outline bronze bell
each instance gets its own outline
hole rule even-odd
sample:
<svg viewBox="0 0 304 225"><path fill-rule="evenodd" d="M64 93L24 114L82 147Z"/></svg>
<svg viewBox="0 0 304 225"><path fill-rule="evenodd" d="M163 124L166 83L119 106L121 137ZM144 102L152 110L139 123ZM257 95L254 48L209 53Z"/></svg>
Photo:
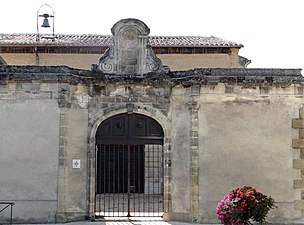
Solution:
<svg viewBox="0 0 304 225"><path fill-rule="evenodd" d="M43 24L40 26L46 28L50 27L48 19L49 15L47 14L43 14L44 20L43 19Z"/></svg>

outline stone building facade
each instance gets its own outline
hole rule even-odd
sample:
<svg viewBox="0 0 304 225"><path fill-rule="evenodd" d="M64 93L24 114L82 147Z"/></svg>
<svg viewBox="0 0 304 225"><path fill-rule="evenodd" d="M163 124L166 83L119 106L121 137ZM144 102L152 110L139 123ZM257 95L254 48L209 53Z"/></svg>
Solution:
<svg viewBox="0 0 304 225"><path fill-rule="evenodd" d="M155 55L148 57L144 46L138 54L114 54L108 58L103 58L90 70L82 70L61 66L15 66L5 65L0 67L0 94L1 142L0 201L12 201L16 203L14 207L14 221L20 223L64 222L93 219L104 215L107 210L101 211L100 193L108 191L97 190L107 187L101 183L111 183L112 192L107 195L115 206L119 207L111 196L117 194L124 196L126 192L117 191L116 181L100 180L102 176L100 158L108 154L110 163L101 160L108 167L115 163L117 170L131 170L132 166L125 167L110 153L116 151L123 156L126 148L116 149L118 145L127 146L128 154L138 146L143 156L133 151L139 159L133 158L135 170L143 171L142 175L145 186L144 190L131 189L133 175L128 177L128 195L152 193L160 196L162 219L206 223L218 223L215 211L216 203L228 192L237 186L251 185L266 194L275 198L278 208L271 211L268 220L275 223L303 223L304 202L303 197L303 111L303 78L299 69L204 68L177 72L165 70ZM135 19L118 21L119 39L124 46L142 39L147 25ZM103 62L125 66L112 73L104 73ZM100 149L105 150L110 142L110 150L100 157ZM139 68L153 68L142 73L133 71ZM0 220L7 220L7 214L0 214ZM148 152L149 146L156 147L156 151ZM157 171L157 176L150 176L150 171ZM144 166L140 169L140 160Z"/></svg>

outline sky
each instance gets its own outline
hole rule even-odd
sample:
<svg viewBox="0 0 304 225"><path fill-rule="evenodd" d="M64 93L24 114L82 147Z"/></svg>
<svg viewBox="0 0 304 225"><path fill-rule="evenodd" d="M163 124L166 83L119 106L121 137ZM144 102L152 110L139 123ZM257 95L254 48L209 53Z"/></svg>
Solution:
<svg viewBox="0 0 304 225"><path fill-rule="evenodd" d="M50 5L54 12L54 29L56 34L94 34L111 35L111 28L119 19L134 18L141 20L150 28L150 35L155 36L214 36L245 45L238 53L252 61L248 68L304 68L304 0L181 0L73 0L1 0L0 27L0 33L36 33L37 28L37 11L41 14L46 13L52 14L52 9L44 4ZM39 28L39 32L43 32L43 28Z"/></svg>

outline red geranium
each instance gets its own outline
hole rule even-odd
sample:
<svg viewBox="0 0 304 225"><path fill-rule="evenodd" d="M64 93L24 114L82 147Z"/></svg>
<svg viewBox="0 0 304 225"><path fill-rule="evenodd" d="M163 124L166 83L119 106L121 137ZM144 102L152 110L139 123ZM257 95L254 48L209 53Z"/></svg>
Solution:
<svg viewBox="0 0 304 225"><path fill-rule="evenodd" d="M242 188L237 188L233 190L222 199L218 204L216 210L218 217L222 224L226 225L230 225L235 224L240 225L251 224L251 220L252 221L260 223L264 223L268 214L269 210L276 207L274 199L265 195L253 188L249 186L245 186Z"/></svg>

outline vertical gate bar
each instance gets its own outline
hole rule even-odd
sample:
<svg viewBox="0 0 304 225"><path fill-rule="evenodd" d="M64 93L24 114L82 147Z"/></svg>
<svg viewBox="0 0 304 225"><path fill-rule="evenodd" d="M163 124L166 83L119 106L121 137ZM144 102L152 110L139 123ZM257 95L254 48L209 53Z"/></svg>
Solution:
<svg viewBox="0 0 304 225"><path fill-rule="evenodd" d="M147 164L145 166L145 181L146 181L145 185L145 189L144 202L145 200L144 209L144 215L147 215L148 211L148 201L149 185L149 145L147 145L147 149L146 154L147 152L146 160Z"/></svg>
<svg viewBox="0 0 304 225"><path fill-rule="evenodd" d="M133 154L134 148L133 150L133 145L130 145L130 154L129 161L130 165L129 176L129 183L130 181L129 186L129 204L130 216L132 216L132 191L133 187L132 186L132 182L131 182L133 178L132 170L133 168L133 161L132 156L133 158Z"/></svg>
<svg viewBox="0 0 304 225"><path fill-rule="evenodd" d="M95 174L96 178L95 187L95 206L94 204L95 212L96 215L97 211L97 207L98 201L97 203L98 189L98 185L100 181L100 179L98 179L99 173L97 165L98 165L98 145L96 145L95 148Z"/></svg>
<svg viewBox="0 0 304 225"><path fill-rule="evenodd" d="M99 215L100 217L101 211L101 202L102 192L103 194L101 187L102 183L102 179L101 179L103 174L102 167L103 169L102 165L102 161L100 157L101 157L102 145L99 144L97 147L98 147L98 159L96 160L99 165L98 168L99 168L98 173L99 179L98 183L99 187L98 199ZM97 169L97 164L96 166L96 171Z"/></svg>
<svg viewBox="0 0 304 225"><path fill-rule="evenodd" d="M119 201L118 203L119 195L119 188L118 184L119 176L119 154L118 145L115 146L116 162L116 172L117 170L116 175L115 181L116 191L115 189L116 193L116 204L115 202L117 211L116 214L118 217L119 213Z"/></svg>
<svg viewBox="0 0 304 225"><path fill-rule="evenodd" d="M144 144L141 150L143 155L144 156L140 159L144 161L140 164L140 171L143 173L141 177L142 179L140 184L142 192L141 190L141 210L140 208L142 215L144 215L143 210L144 201L143 197L144 199L145 185L145 146Z"/></svg>
<svg viewBox="0 0 304 225"><path fill-rule="evenodd" d="M97 179L95 180L99 179L97 184L96 191L97 195L96 193L95 201L99 200L98 201L98 211L100 217L101 206L100 208L101 200L101 196L100 198L102 191L101 192L101 187L102 179L101 181L102 173L102 166L100 158L101 150L101 145L97 145L96 160L96 165L95 167L96 173L99 178L95 178ZM97 206L97 202L95 206L96 208ZM99 191L99 192L97 191L98 189Z"/></svg>
<svg viewBox="0 0 304 225"><path fill-rule="evenodd" d="M94 212L96 216L97 209L96 207L97 201L97 182L98 184L97 176L98 178L97 173L97 162L96 164L97 160L97 153L96 155L97 149L97 145L95 145L95 160L96 158L95 163L95 180L96 178L95 182L94 186L95 184L95 195L94 202L95 200L94 205Z"/></svg>
<svg viewBox="0 0 304 225"><path fill-rule="evenodd" d="M156 213L159 217L159 213L160 197L160 185L159 187L160 181L160 164L159 166L160 162L159 154L160 150L160 145L156 145L156 174L157 172L156 181L157 181L156 186L157 205L157 208L154 210L158 213Z"/></svg>
<svg viewBox="0 0 304 225"><path fill-rule="evenodd" d="M117 147L117 166L118 164L117 172L118 170L117 175L117 196L118 194L117 206L118 210L117 215L120 216L120 201L119 203L120 195L120 181L119 183L120 177L120 156L119 151L120 153L119 146L118 144Z"/></svg>
<svg viewBox="0 0 304 225"><path fill-rule="evenodd" d="M158 209L157 207L158 217L160 214L160 205L163 200L159 198L161 198L161 188L160 190L161 186L160 187L161 179L160 175L161 171L161 161L160 154L159 154L161 150L160 145L158 145L157 156L158 163L157 165L158 177L157 175L158 182L158 186L157 184L158 190Z"/></svg>
<svg viewBox="0 0 304 225"><path fill-rule="evenodd" d="M155 179L156 179L157 184L156 182L155 186L156 190L156 194L157 208L155 209L157 217L158 215L159 217L159 213L160 197L160 186L159 188L160 179L159 175L160 171L159 168L160 168L159 164L160 160L159 155L160 149L160 145L156 145L155 148L156 146L156 166L155 170L157 174Z"/></svg>
<svg viewBox="0 0 304 225"><path fill-rule="evenodd" d="M158 145L158 158L157 156L158 160L158 203L159 201L158 210L158 214L160 217L161 213L161 209L160 205L161 206L163 201L162 196L162 185L161 187L162 182L162 178L161 174L162 168L161 170L162 165L161 160L162 162L161 156L162 146L160 145Z"/></svg>
<svg viewBox="0 0 304 225"><path fill-rule="evenodd" d="M114 217L115 209L115 165L116 167L115 161L116 157L115 156L115 146L117 145L113 145L111 150L112 152L113 157L112 161L112 165L111 166L113 170L112 173L113 182L112 187L113 185L112 198L112 204L113 214L112 214Z"/></svg>
<svg viewBox="0 0 304 225"><path fill-rule="evenodd" d="M105 163L104 169L105 176L104 177L104 215L106 215L107 209L108 207L106 203L109 201L106 201L107 195L107 185L109 184L105 183L109 181L106 181L107 173L107 167L108 165L106 163L109 159L108 158L107 152L106 154L107 145L104 145L104 165Z"/></svg>
<svg viewBox="0 0 304 225"><path fill-rule="evenodd" d="M142 152L141 145L137 146L139 147L138 152L139 150L139 154L137 154L138 158L137 156L138 168L136 169L138 169L140 176L137 183L138 187L138 194L137 192L138 198L138 215L141 216L141 211L140 213L141 208L140 203L141 205L141 185L142 173L141 175L142 171L140 165L141 165L141 161L142 159L140 154L142 154Z"/></svg>
<svg viewBox="0 0 304 225"><path fill-rule="evenodd" d="M132 159L133 165L132 164L133 179L132 187L133 197L133 207L134 215L136 212L136 207L135 209L136 203L135 205L136 201L136 188L135 184L136 178L136 157L137 145L133 145L133 155Z"/></svg>
<svg viewBox="0 0 304 225"><path fill-rule="evenodd" d="M96 158L95 163L95 177L96 175L95 179L96 177L95 184L95 197L94 201L95 199L94 210L96 216L97 208L96 209L97 202L97 186L98 180L97 176L98 178L97 169L97 159L98 161L97 154L97 145L95 145L95 160Z"/></svg>
<svg viewBox="0 0 304 225"><path fill-rule="evenodd" d="M148 145L148 188L147 203L147 208L148 206L147 211L148 212L147 214L149 217L150 206L149 201L150 199L149 200L150 190L150 184L151 186L150 181L151 172L150 169L151 164L150 159L151 161L150 156L150 145Z"/></svg>
<svg viewBox="0 0 304 225"><path fill-rule="evenodd" d="M124 161L125 165L123 166L125 166L124 173L124 188L127 188L124 190L125 196L125 201L126 199L125 205L126 208L125 209L126 213L128 211L127 204L128 204L128 200L127 199L128 199L127 195L128 191L128 182L127 184L128 180L127 178L128 176L128 168L127 170L128 166L128 147L129 146L125 145L125 153L124 157L125 157Z"/></svg>
<svg viewBox="0 0 304 225"><path fill-rule="evenodd" d="M154 155L154 145L155 144L151 145L152 151L152 172L151 170L152 174L151 181L152 185L151 183L152 188L151 199L151 207L150 214L151 212L153 217L154 213L154 192L155 194L154 187L154 175L155 177L154 170L154 160L155 162Z"/></svg>
<svg viewBox="0 0 304 225"><path fill-rule="evenodd" d="M105 181L106 177L106 145L103 145L103 171L104 176L103 177L103 203L104 206L103 211L104 217L106 213L106 200L105 202L106 196L106 179Z"/></svg>
<svg viewBox="0 0 304 225"><path fill-rule="evenodd" d="M125 182L124 180L125 184L125 202L126 200L125 205L125 210L127 214L128 212L128 150L129 152L128 147L128 145L125 145L125 152L126 150L125 157L125 175L124 173L125 178L124 176ZM129 214L125 215L128 216L128 215Z"/></svg>
<svg viewBox="0 0 304 225"><path fill-rule="evenodd" d="M132 192L134 193L131 193L131 197L133 202L133 210L134 212L133 211L134 215L136 211L135 205L136 207L136 182L135 184L136 178L136 174L137 176L136 169L136 154L137 148L136 150L137 146L135 145L133 145L133 152L132 161L133 163L132 168L133 166L132 171L133 175L132 184L133 188L132 186Z"/></svg>
<svg viewBox="0 0 304 225"><path fill-rule="evenodd" d="M134 147L135 147L134 145L130 145L130 215L133 216L133 214L132 214L134 210L134 208L132 212L132 208L134 205L134 201L133 196L134 194L132 193L134 188L134 149L135 151Z"/></svg>
<svg viewBox="0 0 304 225"><path fill-rule="evenodd" d="M121 170L122 173L120 177L121 178L120 182L121 180L121 186L122 184L121 188L122 198L122 212L124 216L124 146L122 145L119 147L122 149L121 154L122 152L121 165L122 169Z"/></svg>
<svg viewBox="0 0 304 225"><path fill-rule="evenodd" d="M125 212L125 145L123 145L122 148L123 160L122 158L123 162L123 166L122 164L123 168L123 176L122 174L123 180L122 179L123 184L123 191L122 189L123 195L123 212Z"/></svg>
<svg viewBox="0 0 304 225"><path fill-rule="evenodd" d="M147 147L147 164L145 168L146 172L145 170L146 181L147 181L145 185L146 186L145 189L144 202L145 200L144 209L144 214L146 214L148 212L147 207L148 207L147 200L148 193L149 187L149 144Z"/></svg>
<svg viewBox="0 0 304 225"><path fill-rule="evenodd" d="M152 151L152 176L151 180L152 184L152 193L151 204L152 204L151 208L152 216L154 216L154 204L155 192L154 187L155 189L154 185L155 173L155 168L154 170L155 164L155 157L154 159L155 153L154 155L155 148L154 150L154 145L155 144L151 145Z"/></svg>
<svg viewBox="0 0 304 225"><path fill-rule="evenodd" d="M98 183L99 187L99 192L101 193L98 193L98 200L99 204L98 202L99 210L99 217L101 214L101 209L102 211L101 204L101 198L104 191L102 191L102 184L103 180L102 179L102 175L103 173L102 168L104 169L103 165L102 164L102 160L101 156L103 149L102 145L98 145L98 155L99 171L99 185Z"/></svg>
<svg viewBox="0 0 304 225"><path fill-rule="evenodd" d="M108 145L108 176L109 174L108 179L108 203L107 201L108 205L107 206L108 210L108 214L110 217L111 213L111 207L110 209L111 201L111 192L110 194L111 186L111 162L110 164L111 160L111 155L110 146L112 145Z"/></svg>
<svg viewBox="0 0 304 225"><path fill-rule="evenodd" d="M106 191L106 180L105 182L106 174L106 163L105 165L106 159L105 161L106 153L106 147L105 145L101 145L104 147L102 147L103 151L102 160L103 158L103 175L104 173L103 180L103 189L102 193L103 197L103 203L104 207L103 208L103 213L105 217L106 209L105 211L106 207L105 203Z"/></svg>
<svg viewBox="0 0 304 225"><path fill-rule="evenodd" d="M100 217L101 211L101 196L102 192L101 188L102 182L102 172L103 174L101 160L100 158L101 150L102 149L100 144L98 144L96 150L96 163L95 167L96 175L99 177L97 178L96 179L96 195L95 199L96 203L95 206L96 210L95 213L97 210L97 204L98 206L98 213ZM98 205L97 203L98 200ZM98 180L98 184L97 182Z"/></svg>
<svg viewBox="0 0 304 225"><path fill-rule="evenodd" d="M147 151L148 147L147 148L146 147L144 151L145 153L145 157L144 161L145 159L144 172L144 189L142 201L143 201L143 207L142 212L143 210L143 215L147 214L146 213L146 196L147 192L146 191L148 188L148 174L147 176L148 168L148 155Z"/></svg>
<svg viewBox="0 0 304 225"><path fill-rule="evenodd" d="M123 158L120 158L122 157L121 154L121 147L119 144L118 148L120 157L119 159L119 168L120 166L119 174L119 183L120 183L119 187L120 187L122 180L121 181L122 177L122 174L120 172L121 172L121 168L123 168ZM123 193L123 189L120 188L119 192L121 193L119 194ZM121 209L120 206L118 211L122 210ZM123 198L123 195L122 196Z"/></svg>
<svg viewBox="0 0 304 225"><path fill-rule="evenodd" d="M160 165L161 172L161 176L162 182L161 189L162 203L162 207L161 209L164 214L164 172L165 168L163 167L165 167L164 162L164 145L162 145L161 148L161 167Z"/></svg>
<svg viewBox="0 0 304 225"><path fill-rule="evenodd" d="M126 216L130 217L130 145L128 145L128 175L127 173L128 178L127 183L128 181L128 215Z"/></svg>
<svg viewBox="0 0 304 225"><path fill-rule="evenodd" d="M145 208L144 207L145 201L144 197L145 199L145 194L146 184L145 179L146 181L146 165L147 167L146 158L146 145L144 145L143 152L143 166L142 164L143 168L142 169L143 173L143 177L142 186L143 190L142 199L142 213L144 216L145 212Z"/></svg>
<svg viewBox="0 0 304 225"><path fill-rule="evenodd" d="M107 171L106 166L107 166L106 161L107 163L107 158L106 160L107 155L106 153L107 145L104 145L104 158L103 156L104 164L104 189L103 194L104 192L103 196L104 194L103 202L104 200L104 215L106 215L106 213L107 209L106 211L107 205L105 204L109 201L106 201L107 194L106 190L107 186L106 179L107 173L106 175Z"/></svg>
<svg viewBox="0 0 304 225"><path fill-rule="evenodd" d="M104 173L103 180L103 193L102 191L103 199L103 213L105 217L106 211L106 200L105 202L106 196L106 145L103 145L103 175Z"/></svg>
<svg viewBox="0 0 304 225"><path fill-rule="evenodd" d="M97 201L98 198L98 212L100 217L101 209L101 195L102 191L101 189L102 181L101 177L102 179L102 174L100 173L104 172L101 170L102 163L101 165L101 145L97 145L96 154L97 156L97 160L96 160L99 166L97 167L97 164L96 167L96 171L99 167L99 171L96 172L97 175L98 173L98 182L96 191L97 193L97 189L99 189L99 193L96 194L95 200ZM95 206L96 207L97 203Z"/></svg>
<svg viewBox="0 0 304 225"><path fill-rule="evenodd" d="M152 152L153 164L152 169L153 167L152 174L153 172L152 178L153 176L152 183L153 181L152 185L153 189L152 194L153 198L152 196L152 210L151 210L154 216L154 210L155 204L154 206L155 202L154 200L155 198L155 189L154 191L155 187L154 185L155 181L154 183L155 177L155 146L153 143L152 148Z"/></svg>

